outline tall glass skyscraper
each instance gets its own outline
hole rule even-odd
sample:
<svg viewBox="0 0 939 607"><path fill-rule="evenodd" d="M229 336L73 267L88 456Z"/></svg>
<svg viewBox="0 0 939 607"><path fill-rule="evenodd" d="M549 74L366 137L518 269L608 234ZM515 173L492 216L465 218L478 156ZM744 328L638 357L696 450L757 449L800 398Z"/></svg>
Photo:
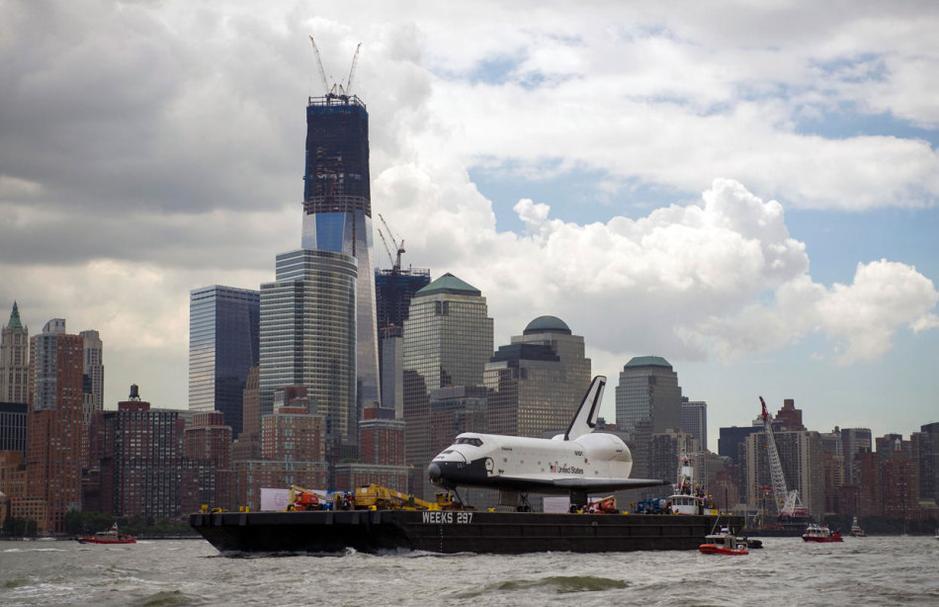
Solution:
<svg viewBox="0 0 939 607"><path fill-rule="evenodd" d="M274 391L287 386L303 386L317 412L327 418L327 435L348 444L355 444L358 413L356 398L356 291L357 281L356 260L348 255L326 251L298 250L276 256L276 282L261 284L260 410L262 416L273 413Z"/></svg>
<svg viewBox="0 0 939 607"><path fill-rule="evenodd" d="M658 356L639 356L631 359L619 374L619 384L616 388L616 420L618 428L632 432L641 421L651 423L651 432L662 432L680 429L682 394L677 375L667 360Z"/></svg>
<svg viewBox="0 0 939 607"><path fill-rule="evenodd" d="M377 315L377 324L379 340L379 367L381 382L381 406L395 411L397 417L401 418L403 414L403 325L408 316L411 300L418 291L430 283L430 271L426 269L401 269L396 266L389 270L376 270L375 275Z"/></svg>
<svg viewBox="0 0 939 607"><path fill-rule="evenodd" d="M235 437L243 430L242 405L245 382L250 368L257 365L259 360L259 333L260 295L258 291L217 285L191 290L190 306L189 395L189 409L195 411L221 411L224 415L225 423L230 426Z"/></svg>
<svg viewBox="0 0 939 607"><path fill-rule="evenodd" d="M403 335L403 325L408 316L411 301L415 294L430 283L430 271L426 269L417 269L413 269L375 271L377 318L377 324L380 337Z"/></svg>
<svg viewBox="0 0 939 607"><path fill-rule="evenodd" d="M372 255L373 239L371 220L368 128L368 114L365 106L356 96L329 95L309 99L307 111L306 163L304 194L304 216L301 247L306 250L335 252L351 256L357 260L356 298L356 348L357 398L360 406L380 402L375 292Z"/></svg>
<svg viewBox="0 0 939 607"><path fill-rule="evenodd" d="M86 330L79 333L84 341L84 362L83 373L87 376L90 387L88 394L90 409L94 411L102 410L104 405L103 392L104 381L103 350L103 344L98 331L94 330Z"/></svg>
<svg viewBox="0 0 939 607"><path fill-rule="evenodd" d="M404 321L403 354L403 417L407 423L405 441L406 463L411 467L410 492L431 495L424 471L432 456L431 407L429 397L430 391L449 386L482 386L485 365L492 355L494 326L492 318L488 317L487 302L479 290L448 272L416 293L411 302L408 319Z"/></svg>
<svg viewBox="0 0 939 607"><path fill-rule="evenodd" d="M701 451L707 451L707 405L706 401L691 401L683 396L681 410L680 431L691 434L698 441Z"/></svg>

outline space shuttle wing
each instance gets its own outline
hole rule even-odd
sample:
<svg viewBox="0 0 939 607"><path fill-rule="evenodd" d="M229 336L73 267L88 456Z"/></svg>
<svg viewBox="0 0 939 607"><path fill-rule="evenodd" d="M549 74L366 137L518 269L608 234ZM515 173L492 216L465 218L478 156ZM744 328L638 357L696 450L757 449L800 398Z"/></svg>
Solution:
<svg viewBox="0 0 939 607"><path fill-rule="evenodd" d="M595 490L621 490L670 485L670 481L655 479L646 479L632 478L626 479L604 478L564 478L552 480L552 485L568 489L580 489L592 491Z"/></svg>

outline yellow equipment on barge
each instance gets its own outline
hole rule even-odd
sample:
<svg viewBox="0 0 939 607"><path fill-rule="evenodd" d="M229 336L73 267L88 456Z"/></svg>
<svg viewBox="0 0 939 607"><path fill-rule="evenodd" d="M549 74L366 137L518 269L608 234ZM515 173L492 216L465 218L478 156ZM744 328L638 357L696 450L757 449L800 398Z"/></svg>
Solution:
<svg viewBox="0 0 939 607"><path fill-rule="evenodd" d="M422 511L461 510L461 505L448 493L438 493L435 502L420 499L413 495L376 484L371 484L358 487L352 493L336 493L329 500L324 493L291 485L287 511L333 510L397 510Z"/></svg>
<svg viewBox="0 0 939 607"><path fill-rule="evenodd" d="M375 484L364 485L356 488L353 500L355 510L456 510L460 509L460 505L452 499L450 495L443 493L437 494L436 502L432 502L418 498L412 495Z"/></svg>

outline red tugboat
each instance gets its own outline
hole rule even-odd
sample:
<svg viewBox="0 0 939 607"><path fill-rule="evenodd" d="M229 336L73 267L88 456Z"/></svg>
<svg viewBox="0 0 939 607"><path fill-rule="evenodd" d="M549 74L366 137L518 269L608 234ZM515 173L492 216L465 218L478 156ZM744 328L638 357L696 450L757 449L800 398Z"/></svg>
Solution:
<svg viewBox="0 0 939 607"><path fill-rule="evenodd" d="M828 543L835 542L843 542L840 532L836 531L832 532L827 526L822 526L815 524L810 524L802 535L802 539L806 542Z"/></svg>
<svg viewBox="0 0 939 607"><path fill-rule="evenodd" d="M699 551L703 554L738 555L745 555L749 554L747 540L743 538L736 537L728 528L724 527L719 533L705 536L707 543L699 545Z"/></svg>
<svg viewBox="0 0 939 607"><path fill-rule="evenodd" d="M132 544L136 543L136 537L131 535L119 533L116 521L108 531L98 532L93 535L87 536L80 536L76 538L79 543L86 544Z"/></svg>

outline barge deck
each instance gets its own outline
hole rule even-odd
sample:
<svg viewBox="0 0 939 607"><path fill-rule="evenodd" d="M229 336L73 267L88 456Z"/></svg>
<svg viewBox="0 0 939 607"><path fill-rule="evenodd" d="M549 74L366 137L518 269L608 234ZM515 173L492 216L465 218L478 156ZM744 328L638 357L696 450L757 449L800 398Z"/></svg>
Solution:
<svg viewBox="0 0 939 607"><path fill-rule="evenodd" d="M371 553L394 550L415 550L443 553L463 552L513 554L550 551L601 552L648 550L696 550L713 528L718 517L684 515L565 514L458 511L361 510L357 511L270 512L241 513L235 512L191 514L190 525L223 554L254 553L340 553L348 548ZM744 525L742 517L721 516L719 524L737 531Z"/></svg>

